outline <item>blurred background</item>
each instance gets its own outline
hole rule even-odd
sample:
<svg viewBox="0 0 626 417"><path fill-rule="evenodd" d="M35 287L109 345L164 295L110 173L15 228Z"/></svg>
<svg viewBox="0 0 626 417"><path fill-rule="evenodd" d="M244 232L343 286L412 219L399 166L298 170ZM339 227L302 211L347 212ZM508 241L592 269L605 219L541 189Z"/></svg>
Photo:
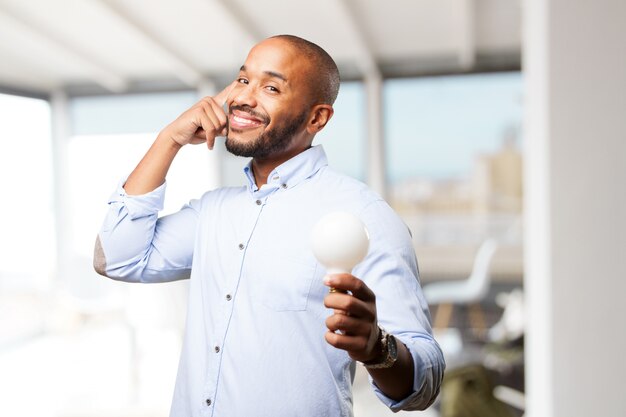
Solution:
<svg viewBox="0 0 626 417"><path fill-rule="evenodd" d="M330 0L281 2L277 0L0 0L0 189L3 193L0 220L0 415L52 417L168 415L185 318L187 282L133 286L98 277L90 266L93 244L104 215L108 196L136 164L162 128L203 96L217 93L235 77L250 48L265 37L283 33L298 35L319 44L337 60L343 80L332 121L315 140L326 149L331 166L367 183L387 200L411 228L424 291L431 308L435 332L449 366L439 402L423 416L625 416L626 333L623 326L626 262L626 7L622 0L583 2L528 0ZM242 185L245 161L217 146L213 153L201 147L185 147L170 172L165 214L179 209L185 202L218 185ZM393 415L371 394L364 371L358 370L355 386L355 417Z"/></svg>

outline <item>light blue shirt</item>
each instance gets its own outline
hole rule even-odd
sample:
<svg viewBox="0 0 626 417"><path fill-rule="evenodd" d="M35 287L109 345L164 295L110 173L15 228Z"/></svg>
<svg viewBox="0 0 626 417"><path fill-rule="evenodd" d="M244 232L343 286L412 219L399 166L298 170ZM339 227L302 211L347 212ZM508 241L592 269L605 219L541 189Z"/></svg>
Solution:
<svg viewBox="0 0 626 417"><path fill-rule="evenodd" d="M321 217L333 211L348 211L359 217L367 227L371 241L368 255L352 272L375 292L379 323L408 347L414 361L414 393L399 402L385 396L370 379L373 389L380 400L393 410L421 409L429 405L438 393L445 365L440 348L432 337L427 306L419 285L417 263L407 227L384 201L361 183L330 169L322 146L315 146L277 167L268 178L268 183L257 190L250 166L244 168L248 186L209 191L174 214L158 218L158 212L163 206L165 184L142 196L128 196L120 185L109 201L109 211L99 235L94 263L97 269L112 278L132 282L160 282L191 278L186 330L171 411L171 417L209 416L236 417L352 416L352 383L356 365L345 351L334 348L325 341L325 319L333 313L322 304L328 289L323 283L324 269L315 259L310 248L311 229Z"/></svg>

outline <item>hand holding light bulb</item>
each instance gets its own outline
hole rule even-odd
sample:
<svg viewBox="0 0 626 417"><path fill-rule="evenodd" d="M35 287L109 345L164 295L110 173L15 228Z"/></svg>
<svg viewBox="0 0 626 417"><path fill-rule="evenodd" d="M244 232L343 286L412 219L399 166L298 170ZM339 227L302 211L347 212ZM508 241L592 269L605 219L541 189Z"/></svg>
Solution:
<svg viewBox="0 0 626 417"><path fill-rule="evenodd" d="M327 308L333 309L334 313L326 319L327 332L325 336L327 342L336 348L346 350L353 360L368 361L377 355L376 349L379 332L376 309L375 296L371 289L359 279L351 275L352 269L367 256L369 248L369 234L363 223L355 215L345 212L333 212L323 217L313 228L311 239L312 250L316 258L327 269L326 285L330 285L330 293L326 295L324 303ZM345 303L346 297L350 297L351 303ZM328 277L334 274L342 274L338 276ZM333 283L339 288L334 288Z"/></svg>

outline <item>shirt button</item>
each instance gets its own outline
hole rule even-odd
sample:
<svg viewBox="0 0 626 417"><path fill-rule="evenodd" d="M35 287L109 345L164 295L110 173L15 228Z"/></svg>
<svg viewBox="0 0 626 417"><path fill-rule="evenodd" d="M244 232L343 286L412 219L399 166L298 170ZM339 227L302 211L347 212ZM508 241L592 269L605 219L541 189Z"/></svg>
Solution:
<svg viewBox="0 0 626 417"><path fill-rule="evenodd" d="M219 346L215 346L214 351L215 349L215 353L219 353L220 352L220 348Z"/></svg>
<svg viewBox="0 0 626 417"><path fill-rule="evenodd" d="M226 298L227 301L230 301L232 298L233 297L229 294L227 294L225 298Z"/></svg>
<svg viewBox="0 0 626 417"><path fill-rule="evenodd" d="M245 246L244 245L243 243L240 243L238 246L240 250L243 250Z"/></svg>
<svg viewBox="0 0 626 417"><path fill-rule="evenodd" d="M262 203L261 200L256 200L256 204L259 205L263 204Z"/></svg>
<svg viewBox="0 0 626 417"><path fill-rule="evenodd" d="M287 184L283 183L281 186L281 188L286 189L288 187Z"/></svg>
<svg viewBox="0 0 626 417"><path fill-rule="evenodd" d="M212 400L210 399L206 399L206 404L207 406L211 406L212 402Z"/></svg>

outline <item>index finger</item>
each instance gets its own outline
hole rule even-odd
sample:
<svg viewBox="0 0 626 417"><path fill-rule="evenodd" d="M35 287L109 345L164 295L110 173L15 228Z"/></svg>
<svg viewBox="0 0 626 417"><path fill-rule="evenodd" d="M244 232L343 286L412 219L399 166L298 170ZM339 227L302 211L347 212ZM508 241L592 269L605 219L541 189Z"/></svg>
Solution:
<svg viewBox="0 0 626 417"><path fill-rule="evenodd" d="M325 277L324 282L326 285L339 290L348 291L357 298L364 301L375 301L375 295L371 289L361 280L350 274L333 274Z"/></svg>
<svg viewBox="0 0 626 417"><path fill-rule="evenodd" d="M221 106L223 106L226 102L230 93L237 83L237 81L235 80L227 86L219 93L215 96L214 95L214 100Z"/></svg>

